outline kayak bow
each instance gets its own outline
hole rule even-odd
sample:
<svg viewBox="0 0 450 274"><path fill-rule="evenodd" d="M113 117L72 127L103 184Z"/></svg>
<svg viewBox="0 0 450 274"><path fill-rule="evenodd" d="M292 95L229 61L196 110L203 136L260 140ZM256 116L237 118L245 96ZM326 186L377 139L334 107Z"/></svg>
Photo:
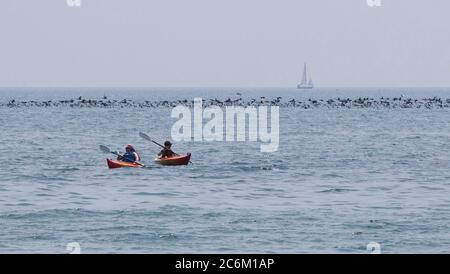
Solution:
<svg viewBox="0 0 450 274"><path fill-rule="evenodd" d="M179 155L167 158L155 158L155 163L157 164L169 166L183 165L187 165L189 163L191 156L190 152L189 154L188 152L187 155Z"/></svg>
<svg viewBox="0 0 450 274"><path fill-rule="evenodd" d="M107 159L107 164L110 169L126 167L132 167L136 168L139 167L143 167L143 165L141 164L129 162L126 162L117 160Z"/></svg>

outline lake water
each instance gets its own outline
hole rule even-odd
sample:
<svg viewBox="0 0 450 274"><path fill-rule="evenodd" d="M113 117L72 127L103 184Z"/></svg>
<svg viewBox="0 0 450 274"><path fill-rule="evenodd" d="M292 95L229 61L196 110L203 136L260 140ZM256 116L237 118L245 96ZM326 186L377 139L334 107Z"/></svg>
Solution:
<svg viewBox="0 0 450 274"><path fill-rule="evenodd" d="M280 108L280 147L276 153L261 153L259 142L175 142L173 149L178 153L191 152L193 165L178 167L159 167L152 160L160 148L138 136L141 130L161 142L170 138L170 129L175 120L170 116L171 108L129 108L11 107L1 106L0 111L0 207L0 253L67 253L66 244L78 241L82 253L289 253L367 253L366 247L369 242L379 242L382 253L449 253L450 244L450 109L329 108ZM238 98L237 92L245 100L261 97L306 100L310 98L343 98L404 96L414 98L450 98L450 89L317 89L310 91L271 88L263 89L230 88L226 89L124 89L119 88L85 89L30 88L20 89L4 89L0 89L0 103L16 100L58 100L82 97L96 99L106 96L113 99L152 100L170 100L202 98ZM128 143L135 144L148 168L109 170L106 165L107 156L97 148L101 143L119 151Z"/></svg>

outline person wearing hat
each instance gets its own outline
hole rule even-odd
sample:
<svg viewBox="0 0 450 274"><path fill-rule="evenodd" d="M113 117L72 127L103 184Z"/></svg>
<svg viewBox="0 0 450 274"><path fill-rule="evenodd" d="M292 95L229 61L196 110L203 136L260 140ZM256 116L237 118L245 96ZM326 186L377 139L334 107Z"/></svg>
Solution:
<svg viewBox="0 0 450 274"><path fill-rule="evenodd" d="M126 150L125 154L117 156L119 157L116 159L122 161L127 162L136 162L141 160L141 158L139 154L136 151L134 147L134 146L129 144L125 146L125 150Z"/></svg>
<svg viewBox="0 0 450 274"><path fill-rule="evenodd" d="M158 155L159 158L169 158L177 155L171 149L172 144L171 143L170 141L165 141L164 146L164 147L160 152Z"/></svg>

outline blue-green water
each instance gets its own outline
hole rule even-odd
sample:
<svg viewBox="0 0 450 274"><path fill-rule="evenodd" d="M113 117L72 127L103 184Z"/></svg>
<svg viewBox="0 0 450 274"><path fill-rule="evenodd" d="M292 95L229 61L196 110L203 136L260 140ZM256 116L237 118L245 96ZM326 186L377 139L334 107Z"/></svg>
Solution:
<svg viewBox="0 0 450 274"><path fill-rule="evenodd" d="M450 249L450 108L398 109L369 108L327 109L280 108L280 147L276 153L261 153L257 142L177 142L173 147L178 153L191 151L193 164L186 167L158 167L151 162L159 148L139 137L137 132L142 131L161 141L170 138L170 129L175 120L170 117L171 108L116 108L24 107L18 108L0 107L0 211L0 253L66 252L66 243L79 242L82 253L160 253L263 252L286 253L366 253L366 245L373 241L380 243L383 253L447 253ZM291 89L106 89L1 89L0 102L14 100L52 100L82 97L97 99L105 95L109 98L141 100L166 100L202 98L236 98L236 92L241 93L244 99L281 96L286 99L404 96L415 98L433 97L450 98L450 89L327 89L303 92ZM138 148L149 168L108 170L105 160L108 156L100 152L97 145L104 144L118 151L127 143L132 143Z"/></svg>

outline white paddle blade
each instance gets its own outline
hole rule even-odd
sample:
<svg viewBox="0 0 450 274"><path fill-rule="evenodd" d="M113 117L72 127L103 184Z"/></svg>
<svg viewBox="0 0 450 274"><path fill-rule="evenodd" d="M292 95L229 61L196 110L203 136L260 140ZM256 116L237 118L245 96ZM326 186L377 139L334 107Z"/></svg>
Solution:
<svg viewBox="0 0 450 274"><path fill-rule="evenodd" d="M146 134L142 132L140 132L139 135L141 137L144 139L149 140L147 141L152 141L152 139Z"/></svg>
<svg viewBox="0 0 450 274"><path fill-rule="evenodd" d="M100 150L106 153L110 153L111 152L109 148L103 145L98 146L100 147Z"/></svg>

